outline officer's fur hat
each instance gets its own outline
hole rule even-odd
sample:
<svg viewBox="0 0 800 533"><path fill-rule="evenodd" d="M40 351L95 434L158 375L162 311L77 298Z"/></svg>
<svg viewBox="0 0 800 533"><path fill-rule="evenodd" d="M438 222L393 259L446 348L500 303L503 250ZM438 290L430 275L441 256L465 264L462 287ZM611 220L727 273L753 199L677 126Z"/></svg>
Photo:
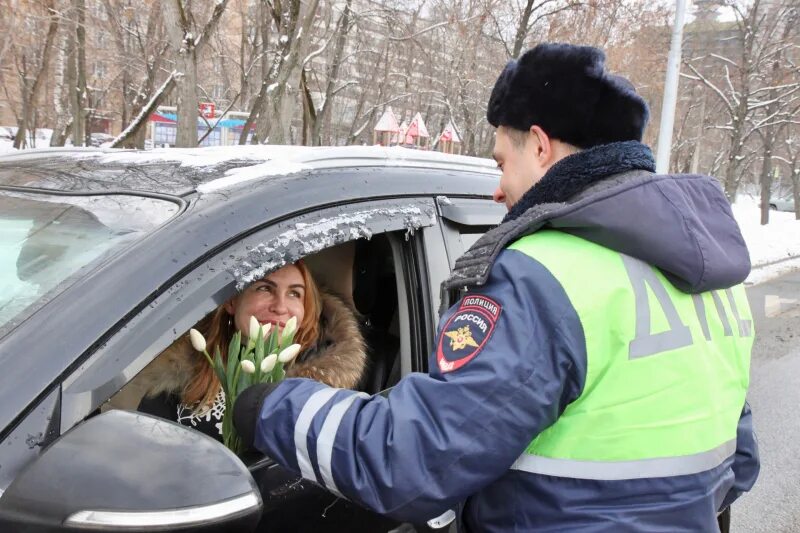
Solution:
<svg viewBox="0 0 800 533"><path fill-rule="evenodd" d="M533 125L537 125L552 137L581 148L620 141L641 140L649 114L647 105L627 79L604 72L605 54L600 50L593 47L551 43L543 43L527 51L517 60L510 61L499 77L492 91L486 118L495 127L502 125L526 132Z"/></svg>

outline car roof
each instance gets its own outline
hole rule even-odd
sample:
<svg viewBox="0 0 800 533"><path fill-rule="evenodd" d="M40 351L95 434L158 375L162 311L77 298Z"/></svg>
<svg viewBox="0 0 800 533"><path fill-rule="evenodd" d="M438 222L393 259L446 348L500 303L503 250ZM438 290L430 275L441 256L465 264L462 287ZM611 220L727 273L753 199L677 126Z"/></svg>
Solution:
<svg viewBox="0 0 800 533"><path fill-rule="evenodd" d="M96 148L62 148L14 152L0 156L0 185L35 187L50 189L95 192L122 189L176 195L231 189L245 183L272 177L290 175L306 171L343 168L384 167L452 170L498 175L494 160L396 147L386 148L377 146L313 147L258 145L243 145L184 149L163 148L146 151Z"/></svg>

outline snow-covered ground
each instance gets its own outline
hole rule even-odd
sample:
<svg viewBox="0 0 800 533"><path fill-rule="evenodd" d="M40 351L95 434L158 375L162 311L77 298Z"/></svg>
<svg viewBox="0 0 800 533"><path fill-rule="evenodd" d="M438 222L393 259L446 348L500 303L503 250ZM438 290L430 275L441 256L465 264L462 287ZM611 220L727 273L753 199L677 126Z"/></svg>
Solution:
<svg viewBox="0 0 800 533"><path fill-rule="evenodd" d="M49 147L50 141L53 131L52 129L42 128L37 128L33 137L29 137L31 142L35 145L35 148L42 148ZM14 150L12 141L6 136L15 134L18 129L14 126L0 126L0 153L6 152Z"/></svg>
<svg viewBox="0 0 800 533"><path fill-rule="evenodd" d="M796 220L794 213L770 211L770 224L763 227L760 223L760 211L757 198L742 195L733 206L734 215L739 224L750 252L753 269L747 281L748 285L760 283L794 269L800 269L800 221Z"/></svg>
<svg viewBox="0 0 800 533"><path fill-rule="evenodd" d="M13 145L13 144L10 140L2 138L0 138L0 154L14 150Z"/></svg>

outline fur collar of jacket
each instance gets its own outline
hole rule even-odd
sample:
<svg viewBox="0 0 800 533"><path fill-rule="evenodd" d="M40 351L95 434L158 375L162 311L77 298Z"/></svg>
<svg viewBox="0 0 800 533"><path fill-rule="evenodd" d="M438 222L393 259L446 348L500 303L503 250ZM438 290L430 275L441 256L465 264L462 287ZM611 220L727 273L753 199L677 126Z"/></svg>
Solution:
<svg viewBox="0 0 800 533"><path fill-rule="evenodd" d="M317 380L333 387L355 389L362 380L367 364L365 343L353 311L339 297L322 291L322 307L320 337L316 345L302 353L287 369L287 377L302 377ZM152 397L165 392L176 394L182 393L194 374L194 369L200 356L192 347L187 333L178 339L151 362L134 380L147 396Z"/></svg>
<svg viewBox="0 0 800 533"><path fill-rule="evenodd" d="M509 211L502 222L516 219L533 207L547 203L565 203L591 186L612 176L635 170L655 172L655 162L650 148L638 141L625 141L596 146L570 155L555 163L538 183L533 185Z"/></svg>

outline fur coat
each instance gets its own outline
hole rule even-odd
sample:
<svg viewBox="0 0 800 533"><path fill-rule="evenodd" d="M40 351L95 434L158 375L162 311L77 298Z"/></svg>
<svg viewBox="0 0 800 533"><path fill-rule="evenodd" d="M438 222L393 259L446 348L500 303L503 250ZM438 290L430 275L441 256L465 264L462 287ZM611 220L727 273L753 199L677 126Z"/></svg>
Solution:
<svg viewBox="0 0 800 533"><path fill-rule="evenodd" d="M353 389L359 385L366 371L367 363L365 343L353 311L338 297L329 293L322 292L322 309L319 340L315 346L301 353L286 369L287 377L302 377L317 380L333 387ZM180 395L193 376L199 354L193 349L187 333L177 340L150 363L130 384L142 394L151 397L166 392Z"/></svg>

